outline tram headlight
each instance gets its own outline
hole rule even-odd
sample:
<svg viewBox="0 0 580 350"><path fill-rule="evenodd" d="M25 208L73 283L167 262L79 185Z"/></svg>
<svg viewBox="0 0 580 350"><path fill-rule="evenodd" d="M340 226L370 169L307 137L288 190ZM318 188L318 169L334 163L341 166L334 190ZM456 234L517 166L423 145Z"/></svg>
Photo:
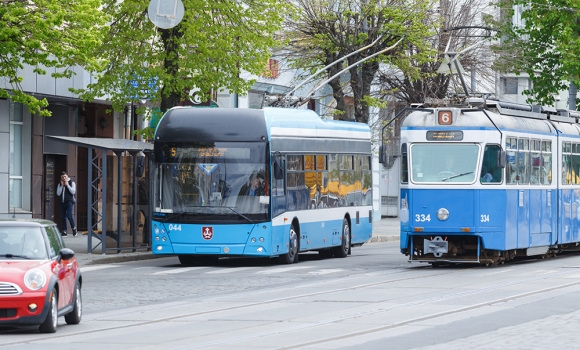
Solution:
<svg viewBox="0 0 580 350"><path fill-rule="evenodd" d="M443 221L447 220L449 216L449 212L448 210L444 208L440 208L437 212L437 217L442 221Z"/></svg>

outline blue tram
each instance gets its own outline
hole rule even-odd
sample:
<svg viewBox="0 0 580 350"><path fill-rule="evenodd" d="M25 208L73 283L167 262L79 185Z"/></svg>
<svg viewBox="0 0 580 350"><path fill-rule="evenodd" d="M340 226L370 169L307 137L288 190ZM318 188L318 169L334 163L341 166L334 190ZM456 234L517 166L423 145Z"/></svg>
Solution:
<svg viewBox="0 0 580 350"><path fill-rule="evenodd" d="M463 262L487 264L503 263L517 256L550 255L566 250L580 248L580 113L545 107L471 98L464 107L441 107L408 109L396 117L406 116L401 122L400 150L401 164L400 220L401 226L400 249L412 262L427 262L435 264L442 262ZM380 158L382 163L387 158L382 149Z"/></svg>

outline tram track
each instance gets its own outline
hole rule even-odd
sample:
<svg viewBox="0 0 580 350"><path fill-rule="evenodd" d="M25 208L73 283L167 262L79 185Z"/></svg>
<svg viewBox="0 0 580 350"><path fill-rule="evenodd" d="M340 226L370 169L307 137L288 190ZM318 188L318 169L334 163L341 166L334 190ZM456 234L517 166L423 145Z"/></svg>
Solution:
<svg viewBox="0 0 580 350"><path fill-rule="evenodd" d="M189 346L174 348L180 350L201 348L227 344L235 344L242 341L295 332L311 328L334 324L348 320L377 314L397 311L417 306L452 300L492 291L520 284L577 274L577 271L567 271L552 274L532 277L454 293L422 299L369 311L363 311L350 314L270 331L250 333L244 336L228 337L219 340L200 343ZM41 337L8 343L3 345L13 345L63 338L121 329L129 329L146 325L178 320L191 317L214 314L248 308L320 295L338 293L346 291L378 286L379 285L403 282L420 278L437 277L466 271L472 268L468 268L425 276L425 275L379 281L371 283L364 283L342 288L336 288L261 301L244 303L240 305L186 313L169 317L158 318L119 326L103 327L86 331L66 334L56 334L50 337ZM297 348L317 344L321 344L378 332L404 326L423 321L477 309L492 305L566 288L580 284L580 281L577 281L492 300L455 309L423 316L351 333L293 345L287 348ZM233 294L237 297L246 297L251 294L270 293L276 294L283 290L287 290L294 287L277 288L240 294ZM108 321L105 314L90 316L89 321ZM229 295L205 299L201 302L217 301L234 295ZM130 316L142 311L135 311L113 314L117 316ZM304 286L315 287L329 282L321 282L305 284ZM168 305L159 305L160 310Z"/></svg>

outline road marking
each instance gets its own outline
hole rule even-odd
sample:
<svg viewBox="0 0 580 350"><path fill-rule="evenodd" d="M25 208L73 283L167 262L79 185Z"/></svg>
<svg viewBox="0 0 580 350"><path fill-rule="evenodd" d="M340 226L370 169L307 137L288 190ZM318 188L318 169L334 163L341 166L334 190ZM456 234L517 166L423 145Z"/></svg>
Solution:
<svg viewBox="0 0 580 350"><path fill-rule="evenodd" d="M321 270L313 271L309 271L308 274L317 275L323 275L345 271L342 269L319 269Z"/></svg>
<svg viewBox="0 0 580 350"><path fill-rule="evenodd" d="M107 264L109 265L98 265L83 267L80 268L81 272L85 272L99 270L108 268L119 267L119 265L113 265Z"/></svg>
<svg viewBox="0 0 580 350"><path fill-rule="evenodd" d="M221 274L232 273L241 271L256 268L254 267L237 267L233 268L223 268L218 270L206 272L206 274Z"/></svg>
<svg viewBox="0 0 580 350"><path fill-rule="evenodd" d="M314 267L312 266L290 266L292 267L275 268L257 272L257 274L274 274L287 272L295 270L304 269L309 269Z"/></svg>
<svg viewBox="0 0 580 350"><path fill-rule="evenodd" d="M198 267L192 267L182 268L167 270L160 271L150 274L153 275L160 275L175 274L188 272L194 270L203 269L208 268L204 266L200 266Z"/></svg>

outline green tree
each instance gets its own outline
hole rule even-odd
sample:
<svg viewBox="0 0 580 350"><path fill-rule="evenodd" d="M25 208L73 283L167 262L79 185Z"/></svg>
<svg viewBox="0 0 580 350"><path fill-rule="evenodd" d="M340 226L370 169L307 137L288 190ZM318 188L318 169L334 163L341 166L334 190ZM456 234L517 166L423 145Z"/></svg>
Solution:
<svg viewBox="0 0 580 350"><path fill-rule="evenodd" d="M557 0L553 1L539 0L532 1L512 0L502 0L498 4L502 12L500 20L495 23L500 29L498 36L500 43L493 48L500 54L495 64L495 68L502 72L512 72L518 74L527 73L532 83L532 87L523 92L528 95L528 101L543 104L553 104L555 100L554 95L567 88L570 81L580 87L580 61L578 57L580 50L580 3L576 1ZM521 15L521 22L513 25L512 21L516 12Z"/></svg>
<svg viewBox="0 0 580 350"><path fill-rule="evenodd" d="M0 88L0 98L10 98L14 101L26 105L31 113L50 117L50 111L45 109L48 105L47 99L38 99L23 90L21 84L23 80L22 72L27 64L38 74L47 75L47 68L56 68L57 72L50 75L56 78L70 78L73 74L73 68L77 65L97 70L99 63L92 55L99 43L104 19L99 10L101 4L99 0L3 0L0 6L0 76L5 79L9 89Z"/></svg>
<svg viewBox="0 0 580 350"><path fill-rule="evenodd" d="M144 97L159 104L162 113L186 99L191 89L196 88L203 92L205 98L209 98L212 90L225 89L237 93L246 93L253 83L240 77L241 71L257 75L264 72L271 48L278 43L273 34L280 29L285 10L276 0L245 0L229 1L183 0L185 11L182 21L175 27L168 29L156 28L147 15L149 0L105 0L103 10L111 20L108 33L96 55L107 64L105 69L95 73L96 81L85 89L76 91L83 99L90 100L100 96L108 96L115 110L122 110L126 104ZM153 90L150 85L157 86Z"/></svg>
<svg viewBox="0 0 580 350"><path fill-rule="evenodd" d="M296 7L298 14L291 20L287 22L285 34L290 44L286 51L286 58L294 67L306 69L307 74L312 73L323 67L367 46L376 40L377 43L327 69L327 77L331 77L352 64L392 46L405 35L403 42L391 50L383 53L348 70L349 76L347 83L338 78L329 82L336 102L337 118L342 119L347 108L345 98L352 95L355 121L367 123L369 118L369 105L383 106L382 102L371 96L371 86L382 63L396 67L415 79L420 77L418 69L410 64L410 61L425 62L432 60L433 50L425 39L432 34L427 19L430 2L422 0L393 0L379 1L357 0L288 0L290 4Z"/></svg>

